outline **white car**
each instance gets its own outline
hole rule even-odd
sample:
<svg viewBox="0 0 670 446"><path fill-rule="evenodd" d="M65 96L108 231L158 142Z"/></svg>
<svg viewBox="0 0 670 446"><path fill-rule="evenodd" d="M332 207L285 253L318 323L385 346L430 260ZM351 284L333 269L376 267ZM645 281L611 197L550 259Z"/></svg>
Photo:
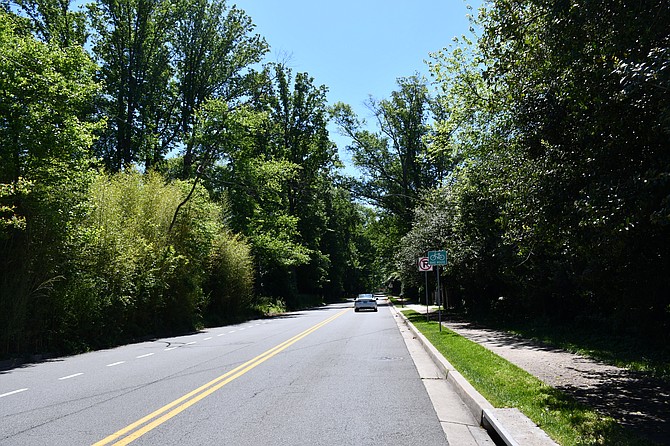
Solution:
<svg viewBox="0 0 670 446"><path fill-rule="evenodd" d="M364 309L371 310L377 313L378 309L377 304L377 299L371 294L359 294L354 302L354 311L358 312Z"/></svg>

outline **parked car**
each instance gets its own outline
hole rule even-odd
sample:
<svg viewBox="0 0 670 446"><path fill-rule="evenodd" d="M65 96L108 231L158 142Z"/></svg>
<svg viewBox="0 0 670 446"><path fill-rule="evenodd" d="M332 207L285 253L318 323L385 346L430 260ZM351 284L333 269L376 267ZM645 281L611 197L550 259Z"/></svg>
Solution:
<svg viewBox="0 0 670 446"><path fill-rule="evenodd" d="M370 310L377 312L378 310L377 303L377 299L371 294L359 294L354 302L354 307L355 313L365 309Z"/></svg>

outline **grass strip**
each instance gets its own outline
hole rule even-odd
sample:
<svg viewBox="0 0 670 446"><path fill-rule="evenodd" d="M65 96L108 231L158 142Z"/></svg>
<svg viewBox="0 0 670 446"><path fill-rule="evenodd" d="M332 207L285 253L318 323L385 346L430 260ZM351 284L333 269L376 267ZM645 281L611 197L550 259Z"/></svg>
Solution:
<svg viewBox="0 0 670 446"><path fill-rule="evenodd" d="M407 309L403 313L451 364L495 407L514 407L520 410L557 442L561 445L610 445L614 446L651 445L617 424L613 418L601 414L581 404L565 393L545 384L534 376L483 347L444 327L440 333L438 323L433 321L427 322L425 315Z"/></svg>

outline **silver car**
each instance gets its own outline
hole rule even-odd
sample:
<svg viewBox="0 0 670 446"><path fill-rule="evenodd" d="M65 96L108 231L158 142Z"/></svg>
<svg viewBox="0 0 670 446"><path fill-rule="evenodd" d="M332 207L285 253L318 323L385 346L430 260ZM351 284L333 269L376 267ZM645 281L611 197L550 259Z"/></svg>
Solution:
<svg viewBox="0 0 670 446"><path fill-rule="evenodd" d="M378 310L377 303L377 299L371 294L359 294L354 302L354 307L355 313L365 309L370 310L377 312Z"/></svg>

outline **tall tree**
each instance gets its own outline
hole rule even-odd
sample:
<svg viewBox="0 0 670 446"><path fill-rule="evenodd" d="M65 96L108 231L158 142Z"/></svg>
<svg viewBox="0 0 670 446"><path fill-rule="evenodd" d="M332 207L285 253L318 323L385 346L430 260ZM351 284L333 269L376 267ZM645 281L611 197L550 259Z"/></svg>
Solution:
<svg viewBox="0 0 670 446"><path fill-rule="evenodd" d="M197 163L194 147L197 110L211 99L218 99L234 107L249 93L248 85L256 76L248 67L260 60L267 50L266 42L259 35L252 35L254 25L244 12L234 7L229 8L224 0L182 0L177 2L138 0L102 0L89 6L89 13L94 31L93 50L101 66L101 76L105 81L107 92L104 114L110 117L110 129L99 145L101 154L113 171L136 162L143 162L148 166L161 161L169 150L179 147L184 153L184 177L193 175L192 167Z"/></svg>
<svg viewBox="0 0 670 446"><path fill-rule="evenodd" d="M327 256L330 264L323 291L326 298L337 299L358 294L363 290L371 290L380 286L382 280L374 274L375 262L379 261L380 256L375 252L365 231L369 222L373 218L368 218L370 209L365 207L361 204L355 202L349 190L337 182L331 187L328 195L324 197L327 220L327 226L321 240L321 250Z"/></svg>
<svg viewBox="0 0 670 446"><path fill-rule="evenodd" d="M549 285L560 290L564 302L573 303L565 310L571 313L585 303L603 310L657 317L667 312L667 281L657 274L670 263L669 233L665 224L670 183L667 179L670 163L667 149L668 133L668 61L661 58L669 42L666 27L661 24L670 20L670 7L667 2L652 0L631 4L615 1L603 2L558 3L538 1L498 1L486 16L489 24L481 42L483 53L492 61L487 70L488 78L502 87L514 100L509 122L514 128L517 157L527 166L528 181L535 185L531 198L536 200L536 210L514 222L532 229L534 246L526 251L543 252L558 266L550 274L558 279ZM546 277L547 273L538 268L537 277Z"/></svg>
<svg viewBox="0 0 670 446"><path fill-rule="evenodd" d="M460 65L445 59L431 68L454 99L451 104L465 104L469 122L478 125L479 138L458 133L452 144L467 147L466 196L491 204L480 211L482 216L488 213L502 231L502 242L517 255L504 257L527 304L526 309L569 319L579 311L616 321L624 315L634 315L637 329L652 330L668 324L667 278L658 272L667 269L670 256L668 252L667 207L670 185L666 179L670 166L667 149L669 105L667 91L669 83L667 58L668 36L663 23L670 18L670 7L666 2L651 0L632 5L625 2L553 2L541 0L498 0L481 14L483 33L477 44L475 64L456 76L448 70ZM441 128L447 136L454 123L445 118Z"/></svg>
<svg viewBox="0 0 670 446"><path fill-rule="evenodd" d="M433 159L428 150L425 139L429 132L428 122L431 115L431 101L425 80L417 76L398 79L399 90L392 92L391 98L379 101L371 99L368 105L374 115L379 131L375 133L366 129L366 123L356 117L350 106L340 103L336 104L333 109L334 118L342 133L352 139L352 144L348 147L352 152L353 163L363 171L365 177L356 183L356 191L360 196L397 217L403 233L409 230L412 220L412 213L422 190L435 186L441 181L446 169L443 156L437 160Z"/></svg>
<svg viewBox="0 0 670 446"><path fill-rule="evenodd" d="M294 79L292 72L279 64L265 70L269 86L257 94L258 100L246 108L248 118L223 154L214 183L227 193L231 204L233 227L241 231L251 239L259 264L261 293L279 294L294 300L298 294L321 294L331 262L322 248L323 237L328 228L327 206L334 168L337 162L334 144L328 138L325 87L317 87L306 73L298 73Z"/></svg>
<svg viewBox="0 0 670 446"><path fill-rule="evenodd" d="M217 99L226 103L232 108L238 106L241 100L249 95L255 76L248 68L259 61L268 50L265 40L257 34L252 34L255 26L245 12L235 7L228 7L225 0L179 0L175 7L175 23L173 40L175 73L179 105L179 129L184 147L184 175L190 176L195 161L193 133L195 129L196 111L208 100Z"/></svg>
<svg viewBox="0 0 670 446"><path fill-rule="evenodd" d="M314 80L305 73L298 73L293 80L291 71L278 64L274 69L276 89L270 97L270 118L274 124L274 134L271 139L280 157L299 167L298 174L286 184L289 214L297 218L301 243L313 252L310 263L297 268L297 284L299 292L310 294L320 293L330 265L330 261L321 250L321 242L327 223L325 204L332 179L332 172L337 160L334 144L329 139L327 128L326 87L313 85Z"/></svg>
<svg viewBox="0 0 670 446"><path fill-rule="evenodd" d="M16 4L22 12L26 14L31 20L34 31L39 38L46 42L53 42L62 48L66 48L72 46L83 46L87 37L86 19L85 14L81 11L72 11L70 7L72 2L69 0L15 0L11 2Z"/></svg>
<svg viewBox="0 0 670 446"><path fill-rule="evenodd" d="M169 2L148 0L102 0L88 5L93 32L93 52L101 67L101 74L106 90L102 114L109 118L109 130L98 144L100 154L112 171L117 171L147 157L143 151L147 145L153 146L151 151L165 152L174 141L173 117L174 95L170 87L172 77L168 33L172 15ZM156 154L150 154L149 159L157 158Z"/></svg>

